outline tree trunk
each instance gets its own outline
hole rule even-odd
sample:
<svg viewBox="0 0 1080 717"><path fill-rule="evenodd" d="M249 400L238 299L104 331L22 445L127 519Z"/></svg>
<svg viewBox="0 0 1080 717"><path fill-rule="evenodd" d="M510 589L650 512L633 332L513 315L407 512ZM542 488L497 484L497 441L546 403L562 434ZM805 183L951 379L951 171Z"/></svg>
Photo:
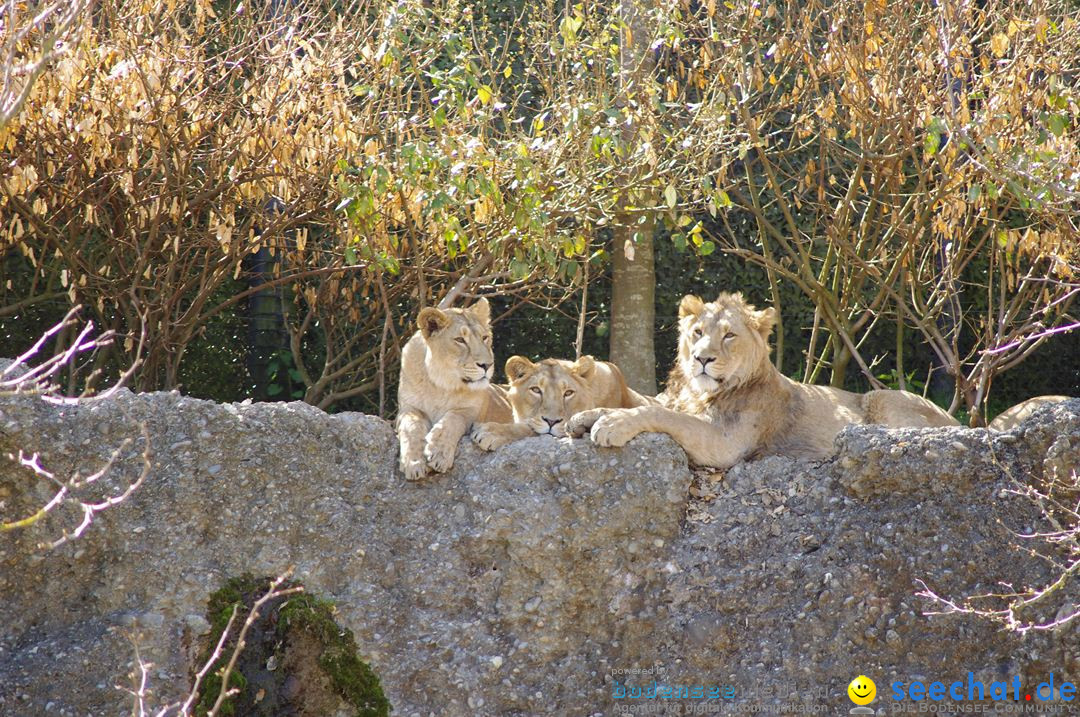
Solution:
<svg viewBox="0 0 1080 717"><path fill-rule="evenodd" d="M653 250L654 223L637 224L638 216L628 212L617 217L613 225L610 359L620 367L630 387L643 394L656 395L655 355L653 337L655 326L655 274ZM640 122L633 120L642 112L648 111L648 100L644 91L644 83L649 77L653 64L649 51L649 36L646 11L654 0L621 0L620 11L625 27L620 30L620 94L618 101L627 113L629 121L623 121L622 137L627 157L636 141ZM630 169L623 186L633 186L635 169ZM623 201L624 206L644 204L627 197Z"/></svg>
<svg viewBox="0 0 1080 717"><path fill-rule="evenodd" d="M830 386L838 388L843 388L846 380L846 371L852 357L850 352L845 348L838 337L833 345L832 360L830 380Z"/></svg>
<svg viewBox="0 0 1080 717"><path fill-rule="evenodd" d="M622 371L630 387L639 392L650 396L656 393L655 355L653 338L655 327L655 274L653 250L653 232L651 227L641 233L636 244L632 239L633 229L629 227L617 227L614 234L611 311L610 358ZM633 248L633 259L628 258L624 249L628 241Z"/></svg>

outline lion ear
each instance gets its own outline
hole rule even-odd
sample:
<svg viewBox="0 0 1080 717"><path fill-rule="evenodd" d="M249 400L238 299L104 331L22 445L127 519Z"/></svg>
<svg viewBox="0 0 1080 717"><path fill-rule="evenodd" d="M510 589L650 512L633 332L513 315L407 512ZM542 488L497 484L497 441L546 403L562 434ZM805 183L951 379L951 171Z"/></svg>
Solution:
<svg viewBox="0 0 1080 717"><path fill-rule="evenodd" d="M575 362L572 368L573 373L584 379L590 378L595 370L596 366L595 359L589 355L581 355Z"/></svg>
<svg viewBox="0 0 1080 717"><path fill-rule="evenodd" d="M419 313L417 323L419 329L425 338L428 338L439 331L447 327L451 323L451 319L445 312L433 307L426 307Z"/></svg>
<svg viewBox="0 0 1080 717"><path fill-rule="evenodd" d="M469 308L470 312L486 325L490 322L490 306L488 300L485 298L481 298Z"/></svg>
<svg viewBox="0 0 1080 717"><path fill-rule="evenodd" d="M686 295L681 300L679 306L679 317L683 318L687 316L698 316L704 311L704 303L702 299L695 295Z"/></svg>
<svg viewBox="0 0 1080 717"><path fill-rule="evenodd" d="M776 323L777 317L777 313L774 307L769 307L763 310L753 312L754 320L758 331L764 339L768 339Z"/></svg>
<svg viewBox="0 0 1080 717"><path fill-rule="evenodd" d="M505 365L505 372L510 381L517 381L531 374L535 369L536 365L523 356L516 355L509 358Z"/></svg>

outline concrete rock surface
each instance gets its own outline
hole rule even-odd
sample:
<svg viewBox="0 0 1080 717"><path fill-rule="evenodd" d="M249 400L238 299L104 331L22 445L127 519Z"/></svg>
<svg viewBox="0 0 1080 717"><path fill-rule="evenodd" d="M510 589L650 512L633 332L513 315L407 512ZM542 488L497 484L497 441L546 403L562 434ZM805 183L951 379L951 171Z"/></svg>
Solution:
<svg viewBox="0 0 1080 717"><path fill-rule="evenodd" d="M0 534L0 715L130 715L130 679L137 644L156 705L183 696L204 634L207 597L228 578L245 572L273 577L291 566L309 591L336 602L339 622L351 629L399 715L615 715L628 700L614 697L624 685L720 686L727 697L705 704L795 706L832 713L849 707L845 686L861 672L878 682L878 707L888 707L889 684L897 680L1007 679L1019 674L1025 683L1080 678L1080 645L1075 621L1062 628L1016 635L985 619L949 612L919 592L929 589L947 600L1049 583L1057 574L1051 545L1017 535L1051 529L1024 488L1075 471L1080 460L1080 400L1046 407L1010 434L964 429L891 430L852 426L837 438L837 456L822 464L770 458L733 467L688 521L687 496L693 478L681 449L665 435L643 435L621 449L599 449L586 440L531 438L487 455L463 440L454 470L411 485L396 472L396 439L389 422L359 414L328 415L302 403L222 405L169 393L120 394L104 401L62 407L31 396L0 397L0 454L40 454L40 465L58 476L95 471L129 438L111 470L84 492L87 500L115 494L140 473L144 425L150 438L153 471L126 502L99 513L84 535L53 551L36 547L78 524L81 515L67 508L28 529ZM21 518L51 497L50 483L4 457L0 461L0 519ZM1075 580L1023 616L1048 622L1080 603ZM684 707L696 700L638 700Z"/></svg>

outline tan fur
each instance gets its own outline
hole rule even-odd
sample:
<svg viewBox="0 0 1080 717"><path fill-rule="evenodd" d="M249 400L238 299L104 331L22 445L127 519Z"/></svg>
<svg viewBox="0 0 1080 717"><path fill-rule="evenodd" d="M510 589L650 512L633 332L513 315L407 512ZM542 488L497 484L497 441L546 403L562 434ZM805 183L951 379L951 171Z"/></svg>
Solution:
<svg viewBox="0 0 1080 717"><path fill-rule="evenodd" d="M513 356L507 362L505 368L510 383L509 399L514 415L514 423L484 423L474 426L473 439L482 448L490 451L517 440L534 435L565 436L566 420L578 412L599 407L626 408L647 405L656 401L640 395L629 388L621 372L615 364L596 360L590 356L583 356L574 362L547 358L536 364L521 356Z"/></svg>
<svg viewBox="0 0 1080 717"><path fill-rule="evenodd" d="M1038 408L1042 406L1068 400L1070 397L1059 395L1046 395L1032 398L1024 401L1006 410L993 419L988 425L989 430L1001 432L1012 430L1021 424Z"/></svg>
<svg viewBox="0 0 1080 717"><path fill-rule="evenodd" d="M682 445L693 463L724 469L748 458L772 454L819 459L831 454L836 433L849 424L874 423L892 427L957 425L956 421L928 400L904 391L875 390L861 395L834 388L802 384L783 376L770 361L768 340L777 316L773 307L758 312L738 294L721 294L715 302L706 303L696 296L685 296L680 305L680 338L677 363L670 374L665 392L657 397L663 405L622 410L598 409L573 416L567 430L576 435L591 427L592 440L602 446L621 446L641 432L666 432Z"/></svg>
<svg viewBox="0 0 1080 717"><path fill-rule="evenodd" d="M418 329L403 349L398 394L398 415L396 424L400 445L400 466L407 480L418 480L429 471L444 472L452 467L458 442L476 421L509 422L513 418L504 388L490 384L494 366L490 327L490 309L486 300L482 299L468 309L423 308L418 317Z"/></svg>

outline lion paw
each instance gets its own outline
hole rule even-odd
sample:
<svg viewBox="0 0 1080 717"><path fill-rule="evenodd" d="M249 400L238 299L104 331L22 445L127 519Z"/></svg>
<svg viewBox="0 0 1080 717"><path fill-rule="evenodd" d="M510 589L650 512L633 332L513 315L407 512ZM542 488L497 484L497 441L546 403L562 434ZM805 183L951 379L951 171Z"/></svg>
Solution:
<svg viewBox="0 0 1080 717"><path fill-rule="evenodd" d="M565 422L565 434L577 438L581 437L587 433L601 416L605 415L609 409L600 408L583 411L575 414Z"/></svg>
<svg viewBox="0 0 1080 717"><path fill-rule="evenodd" d="M416 481L421 479L428 473L427 463L421 459L407 461L401 466L405 479L409 481Z"/></svg>
<svg viewBox="0 0 1080 717"><path fill-rule="evenodd" d="M595 444L606 447L619 447L624 445L630 440L641 432L638 426L634 416L619 412L612 412L599 417L592 426L590 433L590 437Z"/></svg>
<svg viewBox="0 0 1080 717"><path fill-rule="evenodd" d="M494 428L486 424L481 424L474 427L472 434L473 441L482 449L486 451L493 451L506 445L511 441L508 438L501 434Z"/></svg>
<svg viewBox="0 0 1080 717"><path fill-rule="evenodd" d="M455 445L433 430L427 437L424 454L428 467L438 473L445 473L452 468L455 456Z"/></svg>

